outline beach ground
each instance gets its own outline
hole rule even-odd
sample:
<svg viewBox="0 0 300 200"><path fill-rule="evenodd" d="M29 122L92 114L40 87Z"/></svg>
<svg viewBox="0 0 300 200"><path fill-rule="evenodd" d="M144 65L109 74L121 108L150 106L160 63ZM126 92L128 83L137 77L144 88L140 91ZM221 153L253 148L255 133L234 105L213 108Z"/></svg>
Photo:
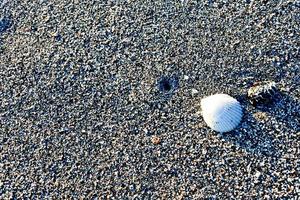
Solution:
<svg viewBox="0 0 300 200"><path fill-rule="evenodd" d="M0 5L0 199L180 199L300 199L300 183L299 179L300 163L300 86L300 2L296 0L277 1L271 0L175 1L141 1L47 0L33 1L1 0ZM200 99L214 93L226 93L236 98L242 105L244 114L241 124L232 132L220 134L208 128L201 115ZM255 81L274 80L280 92L275 102L261 107L255 107L249 103L246 95L249 88Z"/></svg>

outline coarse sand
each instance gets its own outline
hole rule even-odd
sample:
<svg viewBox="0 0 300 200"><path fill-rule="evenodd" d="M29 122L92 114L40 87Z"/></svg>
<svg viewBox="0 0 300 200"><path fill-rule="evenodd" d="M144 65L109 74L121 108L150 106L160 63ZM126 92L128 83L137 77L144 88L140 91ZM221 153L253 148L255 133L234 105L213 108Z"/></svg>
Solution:
<svg viewBox="0 0 300 200"><path fill-rule="evenodd" d="M21 0L0 0L0 199L206 199L300 199L300 2L300 0L164 0ZM241 123L234 131L222 134L215 132L207 127L201 115L200 100L204 97L216 93L226 93L238 99L243 107L244 115ZM251 105L246 96L249 88L255 81L274 80L281 91L277 101L261 107Z"/></svg>

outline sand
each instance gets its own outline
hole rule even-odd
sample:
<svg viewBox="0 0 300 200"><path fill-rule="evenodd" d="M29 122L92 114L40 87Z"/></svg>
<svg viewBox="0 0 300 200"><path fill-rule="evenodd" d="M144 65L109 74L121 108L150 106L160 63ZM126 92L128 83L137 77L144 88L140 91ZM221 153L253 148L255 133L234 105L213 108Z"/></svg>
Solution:
<svg viewBox="0 0 300 200"><path fill-rule="evenodd" d="M198 1L194 0L176 1L141 1L47 0L34 1L1 0L0 5L0 199L205 199L300 199L300 139L300 4L299 0L223 1ZM208 128L201 117L200 98L216 93L226 93L238 99L243 106L244 116L239 127L232 132L220 134ZM275 102L258 108L250 104L246 96L248 89L255 81L275 80L281 93Z"/></svg>

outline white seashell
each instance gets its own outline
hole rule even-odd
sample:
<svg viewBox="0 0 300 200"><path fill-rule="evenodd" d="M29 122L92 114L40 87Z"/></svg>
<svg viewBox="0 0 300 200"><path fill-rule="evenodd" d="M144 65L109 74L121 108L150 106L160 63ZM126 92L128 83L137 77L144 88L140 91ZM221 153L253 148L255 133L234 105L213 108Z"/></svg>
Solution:
<svg viewBox="0 0 300 200"><path fill-rule="evenodd" d="M206 122L209 127L218 132L228 132L232 130L238 126L242 118L243 112L242 113L242 108L240 104L237 100L230 96L226 94L217 94L210 96L203 99L201 101L202 114L205 122Z"/></svg>

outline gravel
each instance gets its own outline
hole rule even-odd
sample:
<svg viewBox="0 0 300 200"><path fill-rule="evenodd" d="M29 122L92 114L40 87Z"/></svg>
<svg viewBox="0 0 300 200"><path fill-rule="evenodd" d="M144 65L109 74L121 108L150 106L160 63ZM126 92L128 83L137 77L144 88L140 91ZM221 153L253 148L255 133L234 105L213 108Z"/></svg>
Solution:
<svg viewBox="0 0 300 200"><path fill-rule="evenodd" d="M300 199L300 141L300 4L299 0L223 1L198 1L194 0L143 1L47 0L5 1L0 2L0 199L79 199L278 199ZM200 99L214 93L226 93L235 97L241 102L245 113L241 125L234 131L222 134L209 130L201 116ZM282 92L277 102L261 107L253 107L246 97L248 89L255 81L275 80Z"/></svg>

